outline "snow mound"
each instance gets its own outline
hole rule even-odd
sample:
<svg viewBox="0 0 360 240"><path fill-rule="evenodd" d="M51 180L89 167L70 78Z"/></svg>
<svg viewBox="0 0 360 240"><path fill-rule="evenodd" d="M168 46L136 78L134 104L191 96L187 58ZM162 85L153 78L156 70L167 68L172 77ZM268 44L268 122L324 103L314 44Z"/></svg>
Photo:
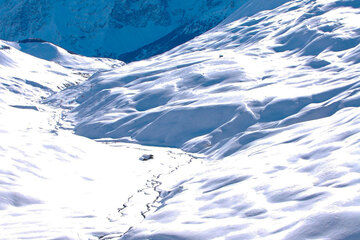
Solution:
<svg viewBox="0 0 360 240"><path fill-rule="evenodd" d="M54 93L67 86L76 84L84 80L80 75L53 62L40 59L24 53L16 49L16 43L4 41L0 40L0 89L1 99L10 105L23 103L25 99L33 101L38 101Z"/></svg>
<svg viewBox="0 0 360 240"><path fill-rule="evenodd" d="M124 63L120 61L106 58L94 58L82 56L72 53L49 42L43 41L38 41L29 39L20 41L18 45L18 49L26 53L39 58L46 60L55 62L67 68L90 71L89 70L97 71L102 70L107 70L113 68L120 67L124 65Z"/></svg>

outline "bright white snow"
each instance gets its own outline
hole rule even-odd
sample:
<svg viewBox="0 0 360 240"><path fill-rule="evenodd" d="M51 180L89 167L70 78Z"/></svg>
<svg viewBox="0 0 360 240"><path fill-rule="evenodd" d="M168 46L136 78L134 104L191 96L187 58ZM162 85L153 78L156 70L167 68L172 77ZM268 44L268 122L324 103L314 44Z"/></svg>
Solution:
<svg viewBox="0 0 360 240"><path fill-rule="evenodd" d="M44 228L28 228L47 237L87 238L92 235L118 239L287 239L291 240L314 239L349 240L360 239L360 192L359 135L360 119L360 27L357 23L360 15L359 2L350 0L305 0L285 1L249 0L244 6L217 27L193 40L157 57L133 63L108 71L97 72L84 82L53 94L35 109L30 107L17 107L12 111L7 100L2 105L2 113L27 112L28 120L33 115L46 121L55 117L50 114L60 114L62 124L74 125L77 135L115 143L107 145L74 135L60 128L55 136L47 133L57 127L43 124L25 127L30 124L26 119L20 124L3 124L1 135L8 137L18 135L13 142L2 140L3 154L8 154L3 187L17 185L1 194L19 200L4 204L6 220L1 226L13 221L14 225L4 232L10 236L35 237L15 224L21 214L23 222L34 220L28 212L34 210L41 215L49 212L35 207L59 211L60 219L50 224L44 217L35 217ZM52 161L56 161L55 167L60 172L69 172L69 191L74 193L74 199L62 189L56 194L41 193L34 195L30 189L51 189L64 175L46 167ZM142 146L134 150L133 143L147 145L181 148L186 151L206 154L205 160L193 159L189 164L190 156L168 152L173 150ZM131 202L125 210L132 212L117 223L103 221L116 207L121 209L125 197ZM35 165L29 179L46 176L32 185L27 183L28 174L20 173L25 168L17 167L17 158L25 159L28 154L29 160L19 162ZM141 201L145 196L142 191L130 198L132 190L146 188L152 191L152 199ZM156 205L146 214L146 218L133 220L149 202ZM95 217L73 223L67 220L68 216L88 216L89 212ZM154 160L138 161L141 156L154 153ZM128 156L120 164L117 158L122 154ZM124 176L118 176L116 168L123 170ZM32 141L35 131L40 141ZM123 179L134 186L128 189ZM115 212L114 218L124 216ZM53 199L66 199L61 203ZM170 160L170 154L178 161ZM161 190L159 199L155 194ZM12 79L10 74L3 79ZM159 153L163 157L157 162ZM101 192L99 197L93 190Z"/></svg>
<svg viewBox="0 0 360 240"><path fill-rule="evenodd" d="M91 66L97 66L98 60L89 63L89 58L76 56L78 62L82 60L82 66L90 66L86 71L80 71L75 63L69 70L55 63L47 61L22 53L11 46L15 44L1 41L0 60L1 79L0 124L0 154L1 158L0 181L0 209L1 213L0 224L0 239L96 239L110 233L116 236L120 236L136 223L141 222L153 208L153 202L160 196L157 188L160 183L159 177L170 173L191 160L190 156L175 149L161 149L122 144L104 144L74 135L68 130L71 125L63 120L63 110L52 108L43 104L42 100L67 85L72 85L85 80L84 76L95 70ZM149 153L154 155L154 160L147 162L138 161L140 156ZM114 60L114 65L119 62Z"/></svg>

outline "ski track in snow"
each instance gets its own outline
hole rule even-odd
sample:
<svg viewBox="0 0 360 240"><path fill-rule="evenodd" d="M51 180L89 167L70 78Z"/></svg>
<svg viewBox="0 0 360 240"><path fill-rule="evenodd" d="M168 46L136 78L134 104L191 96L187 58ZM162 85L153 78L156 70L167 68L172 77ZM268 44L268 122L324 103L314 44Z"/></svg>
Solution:
<svg viewBox="0 0 360 240"><path fill-rule="evenodd" d="M82 222L84 218L97 218L96 214L84 211L72 209L71 205L66 206L69 210L64 211L57 207L51 207L51 203L49 204L44 203L45 210L38 206L42 206L43 202L35 197L32 201L31 190L26 197L26 191L12 192L15 190L11 188L8 196L5 190L2 194L3 202L1 203L6 217L2 218L0 225L5 226L6 230L2 231L0 238L2 239L43 238L54 237L58 234L64 234L71 238L77 235L82 239L89 239L93 237L103 239L112 239L115 231L120 236L128 230L134 224L142 221L145 217L155 206L154 205L159 198L161 191L157 189L161 184L159 178L163 175L170 174L178 168L180 163L186 159L185 154L175 153L171 150L156 150L152 148L137 147L132 145L126 146L119 144L105 144L109 146L105 151L111 151L115 148L121 149L120 153L127 154L127 149L136 149L136 154L130 154L135 156L130 156L128 161L137 161L143 164L137 166L144 169L140 171L144 175L139 183L133 186L131 183L125 183L131 187L127 192L122 195L118 203L113 204L113 209L107 209L104 213L109 215L101 221L112 222L112 229L96 230L98 228L95 224L92 231L88 233L81 229L73 231L70 225L64 224L66 228L57 232L52 229L57 225L54 225L47 230L39 226L47 226L47 221L49 221L49 216L43 215L45 212L58 210L60 214L69 214L69 216L59 216L59 223L70 217ZM46 119L36 118L30 120L40 121L38 124L26 127L26 133L21 133L21 138L30 139L35 135L44 132L57 136L68 136L63 140L67 141L73 137L63 133L73 129L69 127L65 128L62 120L63 110L55 109L46 109ZM47 151L54 150L62 154L76 155L76 153L69 152L60 144L52 143L51 138L44 136L41 143L51 141L51 144L43 144L45 148L41 154L45 155ZM33 172L32 168L41 170L41 164L32 163L30 151L25 148L20 150L21 146L16 147L30 160L25 164L32 167L28 171L40 178L49 178ZM149 151L155 153L155 159L148 162L141 162L138 159L142 154ZM126 207L118 212L116 206L121 206L121 202L127 194L135 192L126 202ZM18 224L24 224L30 229L19 232ZM100 187L103 188L115 183L105 181ZM12 134L11 138L17 140L20 136L14 135L14 132L8 132ZM89 195L90 200L92 195L97 195L102 193L96 193L97 189L93 188L94 193ZM29 203L29 213L18 208L26 208ZM56 154L56 158L60 159L64 158L65 162L66 157ZM4 152L8 151L5 144L1 144ZM75 138L72 143L73 146L79 144ZM98 206L95 204L88 209L91 211ZM81 151L88 151L87 147L80 147ZM7 204L14 205L14 207L7 210ZM105 156L98 155L96 161L98 161ZM30 215L34 218L30 221L25 218ZM28 108L20 108L19 110L32 111ZM70 194L72 193L63 190L61 194ZM64 187L71 183L65 183L58 186ZM82 177L85 179L94 177L91 175ZM47 106L37 105L44 110ZM13 221L12 216L16 218L17 224ZM73 167L69 165L62 170L69 171L65 168ZM86 161L84 167L90 167ZM28 231L32 229L37 229L32 233ZM114 197L110 192L107 197ZM2 129L10 129L4 125ZM114 191L122 191L121 187ZM42 148L36 145L32 148ZM62 181L61 177L55 181ZM115 158L114 154L108 157ZM125 182L128 178L120 180ZM30 113L24 115L29 117ZM102 151L99 147L97 151ZM103 172L99 175L107 174ZM28 185L24 183L24 188ZM146 187L141 187L144 183ZM46 235L45 231L50 231ZM174 160L178 160L169 162L169 160ZM99 204L105 204L100 201ZM90 224L85 227L89 228ZM69 232L67 235L64 231ZM37 112L33 110L35 115ZM43 221L39 219L45 218Z"/></svg>
<svg viewBox="0 0 360 240"><path fill-rule="evenodd" d="M185 166L191 164L194 158L194 156L187 161L177 165L169 167L169 171L156 175L152 175L152 178L147 180L145 188L138 189L136 193L130 196L128 199L118 210L125 222L128 221L128 216L133 215L139 215L139 212L142 217L136 224L140 223L150 214L156 209L160 206L160 200L164 194L164 190L160 189L162 184L161 179L164 176L169 176L180 168ZM120 233L111 233L98 238L102 240L109 239L119 239L132 229L135 225L129 227L127 230ZM180 153L176 154L170 151L167 156L174 161L186 153ZM143 203L138 207L139 203ZM141 210L136 208L141 207ZM197 161L200 160L196 157ZM138 149L141 150L146 150L144 149ZM119 215L117 218L119 219Z"/></svg>

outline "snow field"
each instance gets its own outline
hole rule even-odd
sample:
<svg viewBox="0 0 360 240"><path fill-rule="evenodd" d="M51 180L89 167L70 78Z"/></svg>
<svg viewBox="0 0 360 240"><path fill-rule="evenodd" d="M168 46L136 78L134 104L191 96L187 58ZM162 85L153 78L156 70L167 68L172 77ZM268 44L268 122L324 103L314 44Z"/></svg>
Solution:
<svg viewBox="0 0 360 240"><path fill-rule="evenodd" d="M359 110L353 108L340 111L331 118L314 120L311 125L301 123L294 127L289 127L254 142L246 149L233 156L224 159L183 168L164 181L163 190L169 192L169 197L165 197L160 208L140 225L132 229L123 239L311 239L356 239L360 238L358 218L359 214L359 184L360 178L358 158L359 148Z"/></svg>
<svg viewBox="0 0 360 240"><path fill-rule="evenodd" d="M69 118L78 122L75 130L77 134L92 138L110 137L150 145L179 147L188 151L205 153L215 158L226 157L241 149L254 139L260 138L265 130L312 120L330 116L343 108L359 106L358 88L359 84L357 63L358 43L358 30L351 20L357 18L358 8L342 7L337 1L328 3L318 2L294 1L279 5L285 1L276 2L276 6L281 5L272 10L260 11L265 6L258 1L252 1L254 5L248 4L238 10L230 19L236 19L205 34L160 56L147 60L132 63L122 68L94 75L89 82L85 83L77 100L79 106L75 108ZM323 31L324 26L329 26L337 24L335 31ZM259 11L246 18L243 13ZM236 139L240 144L231 145Z"/></svg>
<svg viewBox="0 0 360 240"><path fill-rule="evenodd" d="M132 63L113 70L97 72L86 81L50 96L45 101L53 106L72 109L55 115L74 125L76 134L117 145L121 141L120 148L100 144L79 136L75 136L60 128L54 132L54 125L32 124L44 121L53 122L55 108L44 105L29 106L12 101L13 107L7 106L8 98L2 98L1 112L26 113L28 119L20 124L10 123L2 119L2 153L7 161L2 187L2 207L5 212L6 238L45 237L81 238L100 237L107 239L275 239L303 240L308 239L359 240L359 163L359 48L359 3L351 0L317 0L275 1L251 0L217 27L193 40L154 58ZM130 147L133 143L156 146L174 147L193 152L205 154L205 160L190 161L189 155L169 154L172 150L150 147ZM35 232L33 227L20 232L19 221L32 222L42 227ZM56 186L62 186L64 173L72 184L56 193L48 194ZM50 212L42 209L59 210L60 219L48 222L54 216L40 217ZM40 159L38 166L30 172L17 164L33 165L33 159ZM138 161L144 153L155 155L154 161ZM18 96L16 92L8 93L8 86L3 85L3 96ZM48 191L34 195L31 186ZM50 157L56 168L49 167L46 155ZM28 214L27 209L38 214L35 220ZM12 141L5 141L12 136L18 136ZM127 160L118 161L123 154ZM43 120L30 121L41 116ZM36 134L41 140L32 140ZM103 188L113 186L116 181L116 188Z"/></svg>
<svg viewBox="0 0 360 240"><path fill-rule="evenodd" d="M43 100L68 84L73 86L86 79L85 77L95 69L79 70L74 64L71 70L55 63L36 58L16 50L13 43L1 42L2 46L8 46L0 51L1 84L0 119L0 156L1 160L0 181L0 209L1 213L0 224L0 239L94 239L111 234L120 236L136 223L142 221L155 207L151 204L160 196L156 189L161 183L158 178L175 170L181 165L187 164L192 157L175 149L163 149L120 144L105 144L74 135L71 130L71 123L63 119L66 110L43 105ZM143 162L138 159L145 153L151 153L156 157L150 162ZM83 64L90 60L84 56ZM97 64L98 59L92 59L93 63ZM156 181L156 185L150 185Z"/></svg>
<svg viewBox="0 0 360 240"><path fill-rule="evenodd" d="M164 196L160 207L143 222L130 230L122 239L330 239L347 240L360 238L358 229L359 167L357 160L359 144L359 47L358 4L354 1L250 1L216 28L166 53L147 60L131 63L122 68L94 75L83 87L77 105L67 117L76 123L75 133L95 139L104 137L150 145L178 147L187 151L205 153L212 162L206 162L197 167L185 168L165 179L168 185L162 185Z"/></svg>

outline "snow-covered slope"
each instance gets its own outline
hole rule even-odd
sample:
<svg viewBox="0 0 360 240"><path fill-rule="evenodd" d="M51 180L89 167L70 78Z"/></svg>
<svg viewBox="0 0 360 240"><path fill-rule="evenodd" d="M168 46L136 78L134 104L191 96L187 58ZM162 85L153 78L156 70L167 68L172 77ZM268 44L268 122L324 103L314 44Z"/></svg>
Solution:
<svg viewBox="0 0 360 240"><path fill-rule="evenodd" d="M66 87L73 87L86 79L87 75L99 70L108 69L120 61L107 59L105 63L99 62L101 60L67 54L57 46L51 45L40 46L32 45L31 52L35 55L52 56L53 50L59 50L58 54L53 60L57 62L64 59L69 66L65 68L57 63L41 59L18 51L18 43L0 41L0 157L1 161L0 174L0 239L95 239L111 233L120 236L136 223L141 222L153 208L152 203L160 196L157 187L162 183L157 179L190 162L191 157L178 150L119 144L110 145L93 141L73 134L70 126L63 118L64 109L56 109L43 104L44 99ZM154 155L154 161L143 162L138 159L145 153ZM79 69L80 66L90 68L83 70Z"/></svg>
<svg viewBox="0 0 360 240"><path fill-rule="evenodd" d="M71 70L65 68L58 64L40 59L24 53L18 50L14 47L15 43L2 41L0 39L0 75L1 101L11 104L13 98L15 102L19 101L28 100L38 101L66 86L73 85L85 79L78 75L77 75Z"/></svg>
<svg viewBox="0 0 360 240"><path fill-rule="evenodd" d="M123 59L127 61L152 56L170 49L210 29L238 8L244 1L227 0L223 1L215 0L188 0L184 1L168 0L132 1L134 0L118 1L114 0L108 1L89 0L85 1L77 0L73 1L41 0L37 1L25 0L18 1L6 0L0 0L0 24L2 28L0 38L15 41L27 38L40 38L54 43L79 54L90 56L103 56Z"/></svg>
<svg viewBox="0 0 360 240"><path fill-rule="evenodd" d="M26 98L34 101L38 101L58 91L67 87L81 82L87 79L88 76L98 71L102 71L123 66L123 62L117 60L100 58L91 58L72 54L59 47L47 42L33 42L21 43L9 42L0 40L0 60L1 80L0 84L3 94L7 95L0 99L4 101L9 101L9 96L15 97L17 102Z"/></svg>
<svg viewBox="0 0 360 240"><path fill-rule="evenodd" d="M288 127L296 124L330 116L344 108L357 107L359 47L358 8L340 5L341 2L301 1L274 1L270 4L259 0L253 0L237 11L230 23L224 23L215 29L175 49L157 57L144 61L136 62L115 70L94 75L90 80L81 86L85 90L78 97L79 106L72 111L77 123L76 130L78 134L93 138L111 137L117 139L125 139L145 144L177 147L181 147L189 151L215 154L217 158L230 155L255 140L268 135L281 127ZM251 11L255 12L250 17L244 16L246 11L250 16ZM261 11L273 7L273 10Z"/></svg>
<svg viewBox="0 0 360 240"><path fill-rule="evenodd" d="M78 105L68 117L76 124L75 133L92 138L111 138L151 145L180 147L188 151L204 153L216 161L189 167L168 178L164 178L163 195L160 207L142 223L134 227L123 239L354 239L360 238L359 225L359 164L357 160L359 152L360 60L360 9L357 1L321 0L313 1L301 0L291 1L281 0L275 1L251 0L216 28L166 53L148 60L132 63L120 69L96 74L82 86L82 92L77 99ZM61 94L52 99L62 98Z"/></svg>
<svg viewBox="0 0 360 240"><path fill-rule="evenodd" d="M81 56L70 52L51 43L40 40L34 39L30 39L26 40L18 41L18 44L12 44L16 47L21 51L42 59L58 63L62 66L73 69L96 72L102 70L108 70L112 68L116 68L120 67L124 65L122 61L106 58L98 58Z"/></svg>
<svg viewBox="0 0 360 240"><path fill-rule="evenodd" d="M53 94L35 108L16 103L24 91L11 91L12 84L2 85L0 107L0 152L5 163L1 166L0 191L0 207L2 212L0 238L91 239L234 239L299 240L314 239L349 240L360 239L360 183L359 147L360 141L360 28L359 24L360 6L357 0L249 0L236 12L215 28L191 41L154 58L133 63L108 71L99 71L84 82ZM37 96L48 96L43 87L36 91L24 80L29 76L36 82L35 69L39 74L39 84L50 87L68 80L72 84L76 71L25 54L2 42L0 77L6 81L20 81L19 89L30 89ZM121 143L118 149L113 141L119 141L180 148L193 152L206 154L205 160L193 159L180 151ZM49 71L54 67L64 74L63 80L48 83L41 76L46 73L50 79L56 80L58 72ZM105 145L73 134L66 129L71 122L77 134L112 144ZM155 153L155 159L143 162L137 161L143 153ZM28 61L35 66L19 71Z"/></svg>

